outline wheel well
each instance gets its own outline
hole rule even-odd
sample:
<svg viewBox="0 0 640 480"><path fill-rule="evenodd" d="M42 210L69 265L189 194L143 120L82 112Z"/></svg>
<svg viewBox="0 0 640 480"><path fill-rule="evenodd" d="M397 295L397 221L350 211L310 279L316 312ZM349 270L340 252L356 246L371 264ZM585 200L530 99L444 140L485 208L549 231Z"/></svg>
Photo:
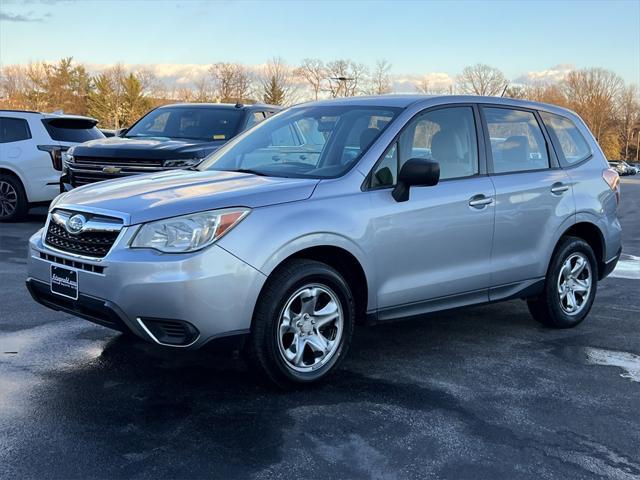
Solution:
<svg viewBox="0 0 640 480"><path fill-rule="evenodd" d="M11 170L4 168L0 168L0 174L9 175L14 177L22 183L19 176L14 172Z"/></svg>
<svg viewBox="0 0 640 480"><path fill-rule="evenodd" d="M11 176L17 180L19 182L26 194L26 189L24 184L18 174L15 172L6 168L1 168L0 166L0 174Z"/></svg>
<svg viewBox="0 0 640 480"><path fill-rule="evenodd" d="M598 262L598 271L602 272L604 268L604 261L605 254L603 237L599 229L595 224L587 222L581 222L574 225L564 232L563 236L571 236L578 237L587 242L593 250Z"/></svg>
<svg viewBox="0 0 640 480"><path fill-rule="evenodd" d="M349 252L339 247L329 246L319 246L308 248L297 252L283 261L293 258L301 258L319 261L328 265L337 270L346 280L353 293L356 307L356 321L361 324L365 321L368 297L368 288L366 276L362 267L358 260Z"/></svg>

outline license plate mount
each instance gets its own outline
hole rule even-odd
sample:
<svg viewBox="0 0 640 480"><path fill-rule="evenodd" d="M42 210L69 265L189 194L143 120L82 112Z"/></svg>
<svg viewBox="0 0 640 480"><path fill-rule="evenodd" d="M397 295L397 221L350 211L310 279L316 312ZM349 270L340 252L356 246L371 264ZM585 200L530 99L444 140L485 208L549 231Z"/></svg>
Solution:
<svg viewBox="0 0 640 480"><path fill-rule="evenodd" d="M50 268L50 289L52 293L71 299L76 300L78 299L78 271L70 268L58 266L52 264Z"/></svg>

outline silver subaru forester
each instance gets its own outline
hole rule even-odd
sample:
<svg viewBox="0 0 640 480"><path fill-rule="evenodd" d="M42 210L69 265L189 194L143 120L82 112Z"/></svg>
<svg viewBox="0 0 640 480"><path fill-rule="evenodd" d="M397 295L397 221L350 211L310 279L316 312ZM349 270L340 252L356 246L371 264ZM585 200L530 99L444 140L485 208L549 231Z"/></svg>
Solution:
<svg viewBox="0 0 640 480"><path fill-rule="evenodd" d="M621 252L621 230L616 214L619 197L618 175L610 169L593 135L575 113L549 105L491 97L445 96L384 96L340 99L303 104L283 111L229 142L194 168L101 182L60 195L51 205L45 227L31 237L27 286L36 302L168 347L197 348L214 339L239 335L251 360L265 376L283 387L317 381L336 368L347 352L355 322L384 322L459 307L516 298L526 299L533 318L552 328L574 327L587 316L596 295L597 282L613 271Z"/></svg>

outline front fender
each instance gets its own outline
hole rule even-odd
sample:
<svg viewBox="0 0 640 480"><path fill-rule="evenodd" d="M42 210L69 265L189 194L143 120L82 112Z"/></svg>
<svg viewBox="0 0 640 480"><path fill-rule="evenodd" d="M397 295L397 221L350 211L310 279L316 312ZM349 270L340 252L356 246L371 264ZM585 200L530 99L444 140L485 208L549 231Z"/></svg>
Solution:
<svg viewBox="0 0 640 480"><path fill-rule="evenodd" d="M342 203L306 201L255 209L242 222L219 241L220 246L267 276L287 258L305 249L315 247L336 247L348 252L358 261L363 270L370 288L375 287L375 274L371 255L367 249L373 245L373 233L365 215L361 214L365 207L358 202L369 202L365 196L354 196L350 200L354 208L345 209ZM370 298L368 308L375 302Z"/></svg>

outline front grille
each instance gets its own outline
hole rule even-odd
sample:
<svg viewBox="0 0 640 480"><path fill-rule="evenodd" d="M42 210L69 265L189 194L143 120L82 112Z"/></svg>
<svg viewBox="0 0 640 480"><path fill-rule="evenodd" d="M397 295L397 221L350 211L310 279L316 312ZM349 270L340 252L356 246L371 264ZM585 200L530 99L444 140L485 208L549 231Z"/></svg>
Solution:
<svg viewBox="0 0 640 480"><path fill-rule="evenodd" d="M98 273L102 274L105 267L72 260L42 252L40 252L40 258L51 262L83 270L94 273Z"/></svg>
<svg viewBox="0 0 640 480"><path fill-rule="evenodd" d="M105 180L146 173L150 173L172 169L169 167L163 167L165 159L145 159L113 158L95 157L75 156L73 162L68 164L68 168L70 176L70 183L74 187ZM119 169L119 171L111 171L115 169Z"/></svg>
<svg viewBox="0 0 640 480"><path fill-rule="evenodd" d="M110 217L94 216L83 213L88 219L87 225L91 225L92 221L102 222L108 225L108 229L104 230L94 228L75 234L69 233L63 225L57 223L56 217L59 216L64 219L72 215L73 212L56 211L51 215L45 239L45 243L52 247L67 253L92 257L99 259L104 257L109 251L115 242L120 232L117 224L122 224L121 220Z"/></svg>

